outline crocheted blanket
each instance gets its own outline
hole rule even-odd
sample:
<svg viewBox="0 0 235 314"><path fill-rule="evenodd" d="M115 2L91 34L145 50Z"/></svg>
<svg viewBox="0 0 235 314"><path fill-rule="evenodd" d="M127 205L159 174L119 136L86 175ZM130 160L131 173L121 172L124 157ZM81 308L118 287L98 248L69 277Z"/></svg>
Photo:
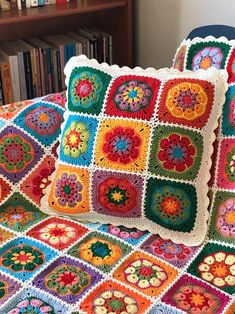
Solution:
<svg viewBox="0 0 235 314"><path fill-rule="evenodd" d="M155 314L164 313L221 314L235 314L235 243L225 243L210 239L210 235L216 232L215 226L219 224L235 230L235 200L228 203L218 202L217 219L210 222L209 232L205 243L199 247L189 247L134 228L104 224L80 223L70 219L48 216L40 211L40 201L50 180L50 176L54 170L54 164L57 157L56 152L66 97L62 93L0 107L0 313L5 314L31 313L46 314L58 313L65 314L141 314L148 313Z"/></svg>

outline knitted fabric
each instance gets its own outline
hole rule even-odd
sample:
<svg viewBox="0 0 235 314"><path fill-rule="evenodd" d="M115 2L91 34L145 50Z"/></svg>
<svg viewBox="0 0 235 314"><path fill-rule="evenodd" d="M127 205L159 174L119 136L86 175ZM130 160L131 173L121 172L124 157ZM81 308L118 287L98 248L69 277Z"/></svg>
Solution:
<svg viewBox="0 0 235 314"><path fill-rule="evenodd" d="M108 224L79 223L73 220L43 214L39 209L40 200L51 177L58 137L51 141L48 133L49 141L40 144L38 138L24 129L23 123L20 128L22 133L28 136L32 143L37 142L43 152L39 160L31 165L31 169L25 176L19 177L18 184L13 184L9 177L1 173L0 222L0 313L7 314L39 313L48 314L99 314L104 313L127 314L166 314L199 313L234 314L234 276L235 247L231 237L220 237L220 244L215 244L215 234L210 230L208 240L203 245L190 247L138 229ZM34 109L43 106L59 109L63 107L64 97L59 94L54 94L41 99L1 107L0 125L17 127L14 122L17 116L32 105ZM137 174L129 174L121 181L124 185L131 175L133 185L138 189L144 182L136 180ZM220 193L214 204L223 203L232 191ZM101 177L97 170L97 181ZM161 138L168 132L167 128Z"/></svg>
<svg viewBox="0 0 235 314"><path fill-rule="evenodd" d="M83 55L70 60L65 69L67 85L67 110L64 116L56 169L52 176L52 183L46 187L46 195L42 200L41 208L45 213L63 215L82 221L87 220L92 222L109 223L152 232L180 243L191 245L199 245L205 237L207 227L208 211L207 184L212 150L213 132L217 124L226 88L224 72L214 71L202 71L198 73L187 71L183 73L170 69L150 70L121 68L100 64L94 60L89 60Z"/></svg>

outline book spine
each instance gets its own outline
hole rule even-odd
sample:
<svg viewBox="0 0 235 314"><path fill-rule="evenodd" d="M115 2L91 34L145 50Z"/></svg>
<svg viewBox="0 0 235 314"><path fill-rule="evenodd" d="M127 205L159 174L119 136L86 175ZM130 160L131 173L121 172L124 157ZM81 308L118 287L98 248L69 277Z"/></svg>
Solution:
<svg viewBox="0 0 235 314"><path fill-rule="evenodd" d="M25 75L24 65L23 52L18 52L18 65L20 81L20 90L21 100L26 100L27 98L26 80Z"/></svg>
<svg viewBox="0 0 235 314"><path fill-rule="evenodd" d="M41 77L40 60L40 53L39 48L35 48L35 54L36 70L36 75L37 79L36 80L37 84L36 88L37 86L37 97L43 96L42 95L42 86Z"/></svg>
<svg viewBox="0 0 235 314"><path fill-rule="evenodd" d="M65 0L56 0L56 4L66 4L68 2Z"/></svg>
<svg viewBox="0 0 235 314"><path fill-rule="evenodd" d="M44 6L45 4L45 0L38 0L38 6Z"/></svg>
<svg viewBox="0 0 235 314"><path fill-rule="evenodd" d="M47 54L46 49L43 49L43 60L44 68L45 72L44 70L45 87L45 94L46 94L50 93L49 88L49 76L48 69Z"/></svg>
<svg viewBox="0 0 235 314"><path fill-rule="evenodd" d="M30 8L31 6L31 0L26 0L26 8Z"/></svg>
<svg viewBox="0 0 235 314"><path fill-rule="evenodd" d="M18 8L17 5L17 0L10 0L10 6L11 10L14 10Z"/></svg>
<svg viewBox="0 0 235 314"><path fill-rule="evenodd" d="M24 8L26 8L26 0L21 0L21 6L22 10Z"/></svg>
<svg viewBox="0 0 235 314"><path fill-rule="evenodd" d="M21 0L17 0L17 6L18 10L21 10L22 8L21 4Z"/></svg>
<svg viewBox="0 0 235 314"><path fill-rule="evenodd" d="M62 88L62 90L65 90L66 89L65 82L65 75L63 70L65 66L64 58L65 48L64 50L64 45L61 44L59 47L60 54L60 58L61 72Z"/></svg>
<svg viewBox="0 0 235 314"><path fill-rule="evenodd" d="M30 56L30 52L26 52L28 51L24 52L23 53L24 62L25 72L26 81L27 95L27 99L32 99L33 97L33 92L32 75L31 65Z"/></svg>
<svg viewBox="0 0 235 314"><path fill-rule="evenodd" d="M38 5L38 0L31 0L31 7L37 7Z"/></svg>
<svg viewBox="0 0 235 314"><path fill-rule="evenodd" d="M109 40L109 64L112 65L113 63L113 58L112 43L112 37L110 34L108 38Z"/></svg>
<svg viewBox="0 0 235 314"><path fill-rule="evenodd" d="M75 43L71 43L73 44L67 44L66 47L66 51L65 64L67 63L70 58L76 55L76 47Z"/></svg>
<svg viewBox="0 0 235 314"><path fill-rule="evenodd" d="M39 48L40 54L40 71L41 75L42 91L42 95L45 95L46 93L45 78L44 60L44 56L43 49L41 48Z"/></svg>
<svg viewBox="0 0 235 314"><path fill-rule="evenodd" d="M51 1L49 0L45 0L45 5L47 5L51 4Z"/></svg>
<svg viewBox="0 0 235 314"><path fill-rule="evenodd" d="M57 60L56 51L56 49L53 49L52 51L52 55L53 71L53 76L54 88L54 92L59 92L58 76Z"/></svg>
<svg viewBox="0 0 235 314"><path fill-rule="evenodd" d="M47 48L46 50L47 60L48 77L48 83L49 93L52 93L53 92L52 81L52 63L51 52L51 48Z"/></svg>
<svg viewBox="0 0 235 314"><path fill-rule="evenodd" d="M33 93L33 97L36 97L37 95L37 75L36 70L37 72L36 68L35 53L34 49L30 49L30 55L31 65L32 77Z"/></svg>
<svg viewBox="0 0 235 314"><path fill-rule="evenodd" d="M1 65L1 72L3 88L4 100L4 104L9 104L13 102L13 98L12 87L11 80L10 65L6 63Z"/></svg>
<svg viewBox="0 0 235 314"><path fill-rule="evenodd" d="M58 49L56 52L56 55L57 66L58 74L58 88L60 93L62 90L62 79L61 66L61 62L60 57L61 59L60 52Z"/></svg>
<svg viewBox="0 0 235 314"><path fill-rule="evenodd" d="M13 101L16 102L21 100L20 97L20 87L19 74L18 63L17 56L11 56L9 59L11 74L12 89L13 95Z"/></svg>

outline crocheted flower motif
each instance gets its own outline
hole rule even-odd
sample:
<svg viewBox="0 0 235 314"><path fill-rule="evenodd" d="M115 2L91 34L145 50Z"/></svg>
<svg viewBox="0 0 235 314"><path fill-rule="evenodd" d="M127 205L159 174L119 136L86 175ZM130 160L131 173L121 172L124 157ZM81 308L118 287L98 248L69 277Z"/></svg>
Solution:
<svg viewBox="0 0 235 314"><path fill-rule="evenodd" d="M54 103L58 105L60 105L64 108L65 107L66 99L66 92L64 91L65 92L56 93L48 95L47 96L42 98L43 101L46 101Z"/></svg>
<svg viewBox="0 0 235 314"><path fill-rule="evenodd" d="M203 140L201 135L196 132L182 129L181 128L165 126L158 126L154 131L154 133L151 145L150 162L149 167L150 171L157 175L161 175L167 177L179 178L187 180L194 180L198 173L201 161L203 148Z"/></svg>
<svg viewBox="0 0 235 314"><path fill-rule="evenodd" d="M163 89L162 96L160 101L158 114L160 121L182 124L200 129L206 124L210 114L213 101L214 89L213 85L209 82L204 81L200 80L180 79L176 79L167 81Z"/></svg>
<svg viewBox="0 0 235 314"><path fill-rule="evenodd" d="M218 159L219 161L218 171L217 178L217 182L218 186L222 188L233 189L235 188L235 141L232 137L228 139L223 139L221 143L220 150L220 155Z"/></svg>
<svg viewBox="0 0 235 314"><path fill-rule="evenodd" d="M231 286L235 287L235 256L234 254L230 254L223 252L216 252L205 257L202 262L198 265L198 268L201 278L211 283L220 288L222 288L226 286Z"/></svg>
<svg viewBox="0 0 235 314"><path fill-rule="evenodd" d="M68 110L94 114L99 114L102 108L105 93L111 78L109 75L101 71L88 67L75 67L70 76L69 88L68 91Z"/></svg>
<svg viewBox="0 0 235 314"><path fill-rule="evenodd" d="M40 161L40 163L22 182L20 186L21 191L22 191L31 199L40 206L40 203L41 199L46 192L46 188L51 182L51 175L54 171L55 169L54 165L56 160L52 157L46 155L42 161Z"/></svg>
<svg viewBox="0 0 235 314"><path fill-rule="evenodd" d="M212 41L208 41L210 42L200 42L191 45L188 52L187 59L186 69L189 69L194 71L196 70L203 69L207 69L211 67L214 67L218 69L224 69L225 65L226 59L231 48L231 46L227 44L220 42Z"/></svg>
<svg viewBox="0 0 235 314"><path fill-rule="evenodd" d="M53 108L51 107L42 106L38 106L38 107L28 112L25 117L25 123L27 127L31 129L40 136L49 135L55 134L60 127L60 126L62 122L62 117L60 113Z"/></svg>
<svg viewBox="0 0 235 314"><path fill-rule="evenodd" d="M40 314L51 314L55 313L53 307L44 301L43 301L39 298L34 297L30 297L21 301L14 306L8 313L9 314L21 314L25 313Z"/></svg>
<svg viewBox="0 0 235 314"><path fill-rule="evenodd" d="M113 277L118 280L137 289L143 293L149 296L154 297L158 296L176 277L178 273L173 267L157 259L152 256L147 254L140 251L135 250L132 254L125 259L124 260L113 273Z"/></svg>
<svg viewBox="0 0 235 314"><path fill-rule="evenodd" d="M91 281L91 276L85 271L78 267L71 265L66 265L66 264L54 268L46 277L45 279L46 283L46 286L51 290L55 290L58 294L63 296L68 295L73 295L75 296L81 293L90 285Z"/></svg>
<svg viewBox="0 0 235 314"><path fill-rule="evenodd" d="M216 313L216 312L220 305L220 301L217 296L209 292L204 288L198 285L194 285L188 284L189 285L184 285L180 286L176 293L172 296L175 301L177 307L182 310L187 311L187 313L193 314L200 313L212 313L210 314Z"/></svg>
<svg viewBox="0 0 235 314"><path fill-rule="evenodd" d="M217 217L216 226L221 234L225 237L228 237L235 238L235 199L233 198L229 198L220 205L218 209L218 213Z"/></svg>
<svg viewBox="0 0 235 314"><path fill-rule="evenodd" d="M98 189L99 201L107 210L112 211L119 212L120 214L123 212L127 212L131 210L135 207L137 194L136 189L132 186L128 180L112 177L105 180L99 185Z"/></svg>
<svg viewBox="0 0 235 314"><path fill-rule="evenodd" d="M187 49L187 46L181 46L179 50L178 51L173 64L173 68L180 70L178 71L183 71L184 69L185 58Z"/></svg>
<svg viewBox="0 0 235 314"><path fill-rule="evenodd" d="M229 75L228 82L228 83L232 83L235 82L235 49L233 49L233 50L228 61L227 69L226 69Z"/></svg>
<svg viewBox="0 0 235 314"><path fill-rule="evenodd" d="M235 86L233 85L231 86L230 86L226 94L226 101L223 107L222 127L222 133L226 136L234 136L235 134Z"/></svg>
<svg viewBox="0 0 235 314"><path fill-rule="evenodd" d="M141 213L141 207L143 188L143 179L137 175L133 175L115 172L107 171L96 171L93 175L92 180L93 200L92 204L93 206L93 210L101 214L105 214L110 216L125 217L140 217Z"/></svg>
<svg viewBox="0 0 235 314"><path fill-rule="evenodd" d="M30 272L35 271L38 267L44 263L44 253L39 250L31 246L25 245L19 245L21 246L16 246L10 249L2 255L2 260L1 262L5 267L10 268L14 271L18 272L22 272L25 271Z"/></svg>
<svg viewBox="0 0 235 314"><path fill-rule="evenodd" d="M97 314L104 314L102 313L111 314L143 314L149 312L147 311L152 302L146 298L142 295L135 292L134 289L130 289L120 284L116 281L110 280L106 280L92 290L80 304L80 309L85 312Z"/></svg>
<svg viewBox="0 0 235 314"><path fill-rule="evenodd" d="M106 106L105 113L111 116L114 116L134 118L150 120L153 116L155 105L159 90L160 85L160 81L156 79L151 78L142 76L127 75L125 76L121 76L115 79L112 84L110 88L108 96L106 102Z"/></svg>
<svg viewBox="0 0 235 314"><path fill-rule="evenodd" d="M150 178L147 184L147 189L145 203L145 208L144 210L146 215L149 219L166 228L177 230L184 232L191 231L195 222L195 217L197 205L197 201L195 187L181 183L177 183L173 184L168 181L159 181L156 179Z"/></svg>
<svg viewBox="0 0 235 314"><path fill-rule="evenodd" d="M68 205L70 207L75 207L77 203L79 203L82 199L81 190L82 192L83 187L81 183L77 178L75 174L69 174L64 172L61 176L56 182L55 196L58 198L58 202L60 206L64 206Z"/></svg>
<svg viewBox="0 0 235 314"><path fill-rule="evenodd" d="M92 153L98 121L93 118L75 115L70 115L66 122L62 136L60 148L60 159L68 163L72 163L72 164L89 166L92 158Z"/></svg>
<svg viewBox="0 0 235 314"><path fill-rule="evenodd" d="M107 155L107 157L110 161L119 162L123 164L127 164L134 160L138 157L141 142L141 138L135 134L134 130L130 128L117 127L105 134L105 142L103 146L103 150Z"/></svg>
<svg viewBox="0 0 235 314"><path fill-rule="evenodd" d="M142 171L146 163L146 155L147 147L149 139L149 127L143 123L124 120L109 120L107 119L102 122L99 129L97 141L96 150L95 160L97 164L106 168L113 168L117 171L117 167L121 170L138 171Z"/></svg>
<svg viewBox="0 0 235 314"><path fill-rule="evenodd" d="M107 240L100 238L95 237L91 239L80 245L80 257L84 260L90 263L95 266L102 266L106 265L110 266L116 263L122 256L122 251L118 245Z"/></svg>
<svg viewBox="0 0 235 314"><path fill-rule="evenodd" d="M163 166L168 170L172 170L173 169L179 172L182 172L191 167L193 163L193 158L194 158L196 154L196 149L191 143L189 138L185 136L186 137L181 137L177 134L174 133L169 136L169 139L164 139L160 141L160 150L158 154L158 158L163 162Z"/></svg>
<svg viewBox="0 0 235 314"><path fill-rule="evenodd" d="M52 186L50 191L50 195L48 200L50 207L59 212L67 213L71 214L75 213L76 214L87 212L90 210L88 189L89 187L89 174L88 170L84 169L76 168L61 164L57 169Z"/></svg>
<svg viewBox="0 0 235 314"><path fill-rule="evenodd" d="M191 249L183 244L179 244L175 243L170 240L165 240L160 237L159 236L156 240L151 243L152 251L159 256L162 256L164 259L169 260L175 260L173 259L184 260L190 253L191 255Z"/></svg>
<svg viewBox="0 0 235 314"><path fill-rule="evenodd" d="M35 206L19 193L17 192L12 194L10 198L0 207L0 224L15 231L19 232L23 231L27 229L45 217L45 214L38 210L39 209Z"/></svg>
<svg viewBox="0 0 235 314"><path fill-rule="evenodd" d="M75 239L76 235L76 230L75 228L62 223L51 223L40 229L40 233L39 238L40 238L44 241L47 242L52 245L57 245L61 242L64 245L71 241L71 240Z"/></svg>
<svg viewBox="0 0 235 314"><path fill-rule="evenodd" d="M15 117L18 112L22 110L22 108L26 107L35 102L33 101L35 100L25 100L21 102L16 102L11 104L5 105L0 107L0 117L4 119L9 120Z"/></svg>
<svg viewBox="0 0 235 314"><path fill-rule="evenodd" d="M139 308L136 300L128 295L118 290L111 290L103 292L94 299L93 304L94 314L109 313L118 314L122 314L126 313L131 314L135 314L139 313Z"/></svg>
<svg viewBox="0 0 235 314"><path fill-rule="evenodd" d="M125 277L127 281L138 286L139 288L144 289L154 287L160 287L162 284L167 278L167 274L163 268L162 268L158 265L153 263L146 259L139 259L131 263L126 267L124 271Z"/></svg>
<svg viewBox="0 0 235 314"><path fill-rule="evenodd" d="M216 67L214 68L220 69L221 68L221 64L224 56L219 47L206 47L200 51L194 56L192 64L192 69L193 71L201 69L205 69L205 70L211 67Z"/></svg>
<svg viewBox="0 0 235 314"><path fill-rule="evenodd" d="M34 149L31 143L24 139L24 138L17 134L10 134L2 137L0 141L0 161L1 167L7 171L8 172L12 172L12 173L25 170L27 166L31 163L34 157Z"/></svg>
<svg viewBox="0 0 235 314"><path fill-rule="evenodd" d="M18 226L24 226L28 224L29 222L34 220L34 218L35 212L31 211L27 211L25 207L23 205L19 205L13 206L14 205L10 205L3 209L5 210L0 212L0 223L4 224L4 225L14 229Z"/></svg>
<svg viewBox="0 0 235 314"><path fill-rule="evenodd" d="M65 155L69 155L74 158L76 158L87 151L88 145L88 141L90 136L89 131L84 123L77 122L77 124L75 121L71 123L70 127L65 130L62 140L62 148Z"/></svg>
<svg viewBox="0 0 235 314"><path fill-rule="evenodd" d="M114 226L110 224L109 223L108 228L109 233L110 233L124 240L130 239L134 239L137 240L141 238L144 234L146 232L136 229L138 228L129 228L122 226Z"/></svg>
<svg viewBox="0 0 235 314"><path fill-rule="evenodd" d="M43 151L41 147L30 137L24 133L19 129L12 126L7 126L0 134L0 171L10 180L14 183L18 183L29 170L39 161L42 156Z"/></svg>

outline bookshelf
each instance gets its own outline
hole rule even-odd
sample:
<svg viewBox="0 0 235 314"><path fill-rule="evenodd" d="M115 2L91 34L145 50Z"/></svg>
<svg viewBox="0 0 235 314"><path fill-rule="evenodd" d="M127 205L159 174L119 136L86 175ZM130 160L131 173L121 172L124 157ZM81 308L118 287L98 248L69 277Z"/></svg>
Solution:
<svg viewBox="0 0 235 314"><path fill-rule="evenodd" d="M52 35L74 31L84 27L95 27L107 32L113 36L113 62L122 66L124 65L133 66L133 5L132 0L73 0L65 4L56 5L54 4L27 9L6 11L7 12L0 12L0 42L4 42L43 36L48 35Z"/></svg>

